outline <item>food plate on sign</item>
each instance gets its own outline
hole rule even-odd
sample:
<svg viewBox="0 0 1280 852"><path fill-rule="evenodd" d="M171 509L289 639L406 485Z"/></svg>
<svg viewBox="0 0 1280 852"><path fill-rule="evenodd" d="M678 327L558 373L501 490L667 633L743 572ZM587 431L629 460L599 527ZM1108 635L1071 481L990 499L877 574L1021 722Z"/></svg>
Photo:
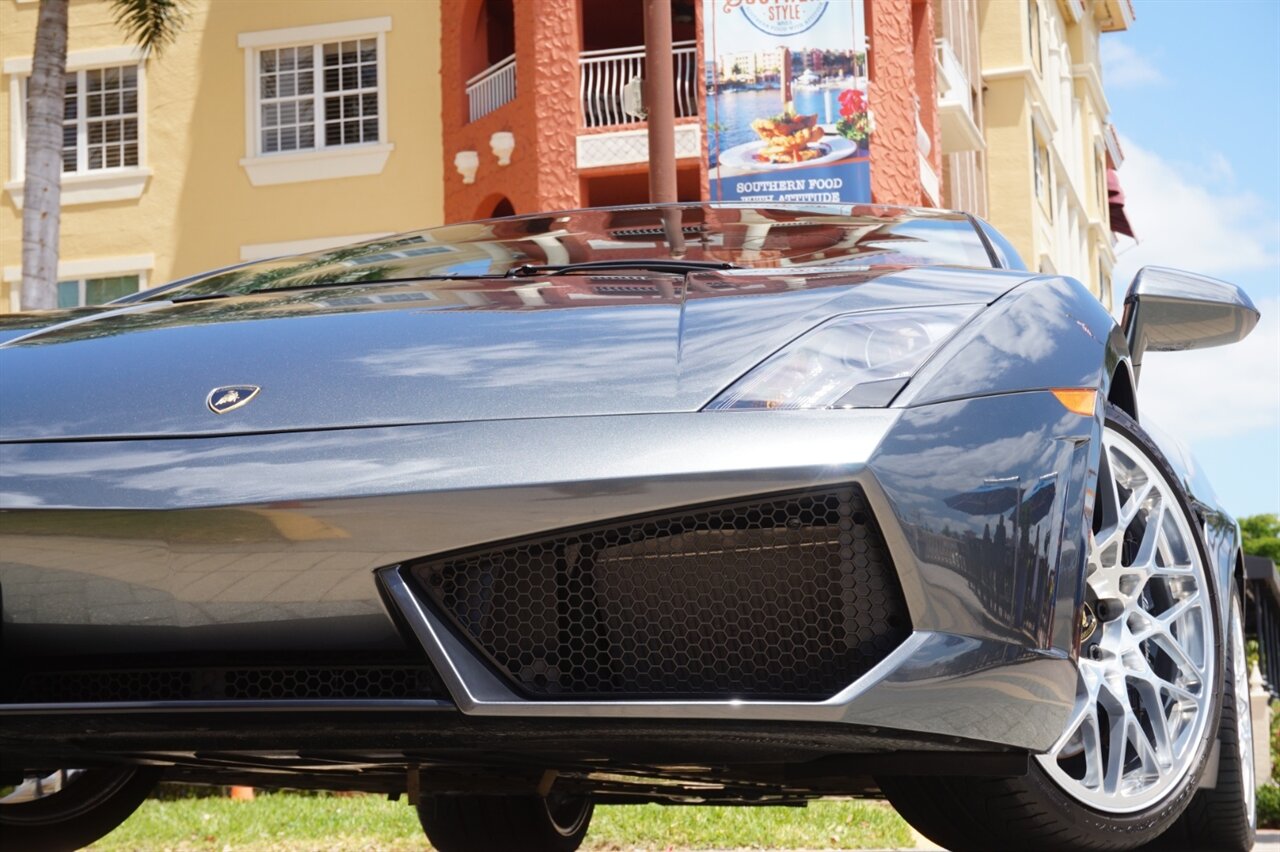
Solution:
<svg viewBox="0 0 1280 852"><path fill-rule="evenodd" d="M810 150L817 150L821 152L819 156L801 162L783 163L764 162L757 158L767 145L767 141L759 140L737 145L722 152L719 158L720 165L754 171L772 171L825 164L849 157L857 151L857 146L850 140L835 135L826 135L818 142L812 143L808 146Z"/></svg>

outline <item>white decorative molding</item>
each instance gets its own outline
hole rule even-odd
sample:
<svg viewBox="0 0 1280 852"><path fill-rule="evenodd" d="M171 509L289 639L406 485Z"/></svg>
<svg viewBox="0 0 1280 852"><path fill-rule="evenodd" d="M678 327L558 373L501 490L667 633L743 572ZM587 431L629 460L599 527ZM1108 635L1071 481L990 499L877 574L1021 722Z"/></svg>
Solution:
<svg viewBox="0 0 1280 852"><path fill-rule="evenodd" d="M60 261L57 268L57 279L64 280L108 277L129 274L144 274L155 267L155 254L143 254L141 255L108 257L85 260ZM6 266L3 270L3 281L7 283L20 282L22 277L22 266Z"/></svg>
<svg viewBox="0 0 1280 852"><path fill-rule="evenodd" d="M141 63L145 60L147 55L145 51L135 46L124 45L69 52L67 56L66 70L71 71L108 66ZM29 75L32 70L32 56L6 58L3 63L4 74L22 76Z"/></svg>
<svg viewBox="0 0 1280 852"><path fill-rule="evenodd" d="M254 186L272 185L381 174L394 145L390 143L336 147L312 151L286 153L242 158L240 162Z"/></svg>
<svg viewBox="0 0 1280 852"><path fill-rule="evenodd" d="M383 17L353 20L306 26L284 28L244 33L238 34L238 46L242 48L272 47L285 46L295 43L304 43L337 40L388 32L392 29L392 19L388 15Z"/></svg>
<svg viewBox="0 0 1280 852"><path fill-rule="evenodd" d="M1076 63L1071 66L1071 72L1074 79L1083 81L1086 89L1094 102L1095 110L1102 116L1108 115L1110 111L1098 66L1090 63Z"/></svg>
<svg viewBox="0 0 1280 852"><path fill-rule="evenodd" d="M382 232L317 238L269 243L241 245L239 252L240 260L245 261L262 260L277 257L309 253L382 238L389 236L394 232Z"/></svg>
<svg viewBox="0 0 1280 852"><path fill-rule="evenodd" d="M1011 79L1022 79L1027 89L1032 107L1042 113L1044 122L1049 129L1049 138L1057 129L1057 121L1050 108L1039 79L1039 75L1031 65L1020 65L982 71L983 82L987 83Z"/></svg>
<svg viewBox="0 0 1280 852"><path fill-rule="evenodd" d="M648 163L648 129L584 134L577 135L577 166L581 169L641 163ZM701 139L700 126L695 123L675 125L675 154L678 159L701 157Z"/></svg>
<svg viewBox="0 0 1280 852"><path fill-rule="evenodd" d="M141 167L126 168L63 174L61 178L61 192L60 203L62 207L103 202L138 199L152 174L151 168ZM3 187L13 200L16 207L23 209L25 181L20 179L6 182Z"/></svg>

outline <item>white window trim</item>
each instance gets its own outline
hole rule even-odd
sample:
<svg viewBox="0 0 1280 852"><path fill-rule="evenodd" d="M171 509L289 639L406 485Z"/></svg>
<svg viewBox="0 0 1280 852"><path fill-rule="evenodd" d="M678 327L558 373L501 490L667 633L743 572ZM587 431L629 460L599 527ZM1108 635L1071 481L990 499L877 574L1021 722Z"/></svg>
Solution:
<svg viewBox="0 0 1280 852"><path fill-rule="evenodd" d="M84 260L60 261L57 268L56 281L76 280L133 275L139 276L139 291L147 289L150 275L155 265L155 254L109 257ZM10 285L9 301L11 311L16 312L20 310L20 288L12 285L21 283L22 276L22 266L5 266L0 274L0 280Z"/></svg>
<svg viewBox="0 0 1280 852"><path fill-rule="evenodd" d="M147 108L146 53L137 47L119 46L68 53L66 71L71 72L121 65L136 64L138 68L138 101L139 165L64 174L61 179L61 203L63 207L100 202L138 199L153 171L148 167L147 138ZM24 200L25 169L26 118L22 83L32 70L32 57L15 57L3 61L3 72L9 79L10 125L10 150L11 176L4 186L17 208L22 209Z"/></svg>
<svg viewBox="0 0 1280 852"><path fill-rule="evenodd" d="M387 96L389 84L386 69L386 33L391 30L391 17L380 17L316 25L238 34L238 44L244 51L245 85L245 157L239 161L254 186L271 185L381 174L394 145L387 140ZM261 50L314 44L360 38L376 38L377 46L379 143L338 146L314 150L263 154L259 152L258 55Z"/></svg>

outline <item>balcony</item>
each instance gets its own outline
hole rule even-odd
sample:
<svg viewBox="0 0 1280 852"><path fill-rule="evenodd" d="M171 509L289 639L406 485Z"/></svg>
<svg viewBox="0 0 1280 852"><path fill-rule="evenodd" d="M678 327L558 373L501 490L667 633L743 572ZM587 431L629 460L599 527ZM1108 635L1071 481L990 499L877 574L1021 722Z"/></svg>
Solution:
<svg viewBox="0 0 1280 852"><path fill-rule="evenodd" d="M580 97L583 128L594 128L631 124L642 120L626 112L623 107L623 90L632 79L645 76L645 53L643 45L602 50L586 51L579 54L580 81ZM673 53L676 112L677 118L697 116L696 61L696 43L692 41L675 42Z"/></svg>
<svg viewBox="0 0 1280 852"><path fill-rule="evenodd" d="M985 149L985 141L974 117L972 88L969 79L948 40L936 39L935 59L937 70L938 109L943 154Z"/></svg>
<svg viewBox="0 0 1280 852"><path fill-rule="evenodd" d="M1085 4L1084 0L1059 0L1059 6L1063 12L1069 23L1077 23L1081 20L1085 13Z"/></svg>
<svg viewBox="0 0 1280 852"><path fill-rule="evenodd" d="M465 82L469 111L468 121L472 122L494 111L513 100L516 95L516 58L513 54L501 60Z"/></svg>
<svg viewBox="0 0 1280 852"><path fill-rule="evenodd" d="M1131 0L1102 0L1094 5L1094 14L1103 32L1113 32L1127 30L1135 20L1135 11Z"/></svg>

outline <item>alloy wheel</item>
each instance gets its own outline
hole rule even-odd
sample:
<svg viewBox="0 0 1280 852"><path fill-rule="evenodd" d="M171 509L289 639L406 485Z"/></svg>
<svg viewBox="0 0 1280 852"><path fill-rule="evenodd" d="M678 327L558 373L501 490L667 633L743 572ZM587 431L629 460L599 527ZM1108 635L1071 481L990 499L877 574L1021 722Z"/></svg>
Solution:
<svg viewBox="0 0 1280 852"><path fill-rule="evenodd" d="M1213 604L1204 563L1178 494L1152 459L1129 438L1109 426L1104 430L1101 472L1087 562L1086 627L1082 636L1076 704L1061 737L1047 754L1036 756L1043 770L1066 794L1099 811L1118 814L1145 810L1177 787L1194 765L1205 728L1214 712L1215 662Z"/></svg>

